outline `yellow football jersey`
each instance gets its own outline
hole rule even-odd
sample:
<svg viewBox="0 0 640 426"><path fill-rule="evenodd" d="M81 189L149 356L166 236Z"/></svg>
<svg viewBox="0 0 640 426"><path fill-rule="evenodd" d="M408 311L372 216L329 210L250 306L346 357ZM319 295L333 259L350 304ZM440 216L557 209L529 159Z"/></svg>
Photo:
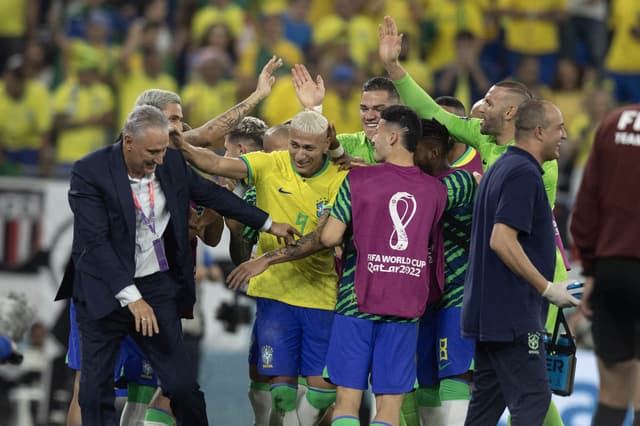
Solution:
<svg viewBox="0 0 640 426"><path fill-rule="evenodd" d="M299 175L294 168L288 150L270 153L256 152L241 156L247 165L249 172L249 183L256 186L256 205L269 213L274 221L289 223L296 227L302 234L307 234L314 230L323 211L332 205L338 190L346 174L327 159L322 169L313 176L306 178ZM335 268L333 250L325 249L315 254L299 260L273 265L263 273L250 280L248 295L272 299L295 306L331 310L335 309L338 277ZM257 256L282 246L273 235L261 232L258 242Z"/></svg>

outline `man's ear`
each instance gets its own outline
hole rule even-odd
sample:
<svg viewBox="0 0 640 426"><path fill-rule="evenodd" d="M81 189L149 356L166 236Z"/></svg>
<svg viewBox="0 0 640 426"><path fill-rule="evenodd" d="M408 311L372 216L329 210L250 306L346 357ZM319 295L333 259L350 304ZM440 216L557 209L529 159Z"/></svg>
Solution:
<svg viewBox="0 0 640 426"><path fill-rule="evenodd" d="M508 120L514 120L517 113L518 107L516 106L511 105L511 107L510 105L505 113L505 118Z"/></svg>

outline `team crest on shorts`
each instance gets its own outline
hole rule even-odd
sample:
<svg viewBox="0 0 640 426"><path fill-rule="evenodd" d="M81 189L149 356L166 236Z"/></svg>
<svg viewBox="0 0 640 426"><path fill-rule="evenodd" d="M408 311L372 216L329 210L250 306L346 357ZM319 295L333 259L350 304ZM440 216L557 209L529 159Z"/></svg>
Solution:
<svg viewBox="0 0 640 426"><path fill-rule="evenodd" d="M262 346L261 350L262 368L273 368L272 364L273 356L273 348L268 345L264 345L266 346Z"/></svg>
<svg viewBox="0 0 640 426"><path fill-rule="evenodd" d="M528 333L528 342L529 354L539 354L540 340L540 335L537 331L532 333Z"/></svg>
<svg viewBox="0 0 640 426"><path fill-rule="evenodd" d="M145 378L146 379L151 379L152 377L153 371L152 367L149 362L145 361L143 361L142 366L142 372L141 377Z"/></svg>

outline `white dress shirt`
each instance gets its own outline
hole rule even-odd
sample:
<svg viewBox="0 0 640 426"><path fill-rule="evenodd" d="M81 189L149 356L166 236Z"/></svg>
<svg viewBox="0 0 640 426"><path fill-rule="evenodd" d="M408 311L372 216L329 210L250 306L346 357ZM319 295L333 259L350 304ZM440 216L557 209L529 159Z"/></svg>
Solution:
<svg viewBox="0 0 640 426"><path fill-rule="evenodd" d="M140 211L136 207L135 252L135 278L146 276L161 271L153 244L154 240L161 239L170 219L170 214L166 207L166 198L154 173L139 179L129 177L131 188L137 199L142 210L149 221L151 221L151 209L149 183L153 184L155 223L155 232L154 234L142 218ZM142 297L135 284L131 284L120 291L116 296L121 306L126 306Z"/></svg>

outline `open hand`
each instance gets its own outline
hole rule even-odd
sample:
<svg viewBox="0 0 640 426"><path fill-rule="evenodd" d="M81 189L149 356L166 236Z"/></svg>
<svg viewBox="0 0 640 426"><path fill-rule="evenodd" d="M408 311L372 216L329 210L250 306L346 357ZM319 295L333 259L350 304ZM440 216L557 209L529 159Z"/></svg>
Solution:
<svg viewBox="0 0 640 426"><path fill-rule="evenodd" d="M292 69L292 81L298 98L303 107L311 109L310 108L321 105L325 96L325 89L324 82L321 76L317 75L315 82L305 66L301 64L295 64Z"/></svg>
<svg viewBox="0 0 640 426"><path fill-rule="evenodd" d="M273 73L283 65L283 59L273 56L267 63L263 68L259 75L257 84L256 88L256 92L260 94L262 98L267 97L270 93L273 85L276 79Z"/></svg>
<svg viewBox="0 0 640 426"><path fill-rule="evenodd" d="M241 264L232 271L227 277L228 288L236 290L240 289L248 282L250 278L254 277L265 271L269 265L264 257L261 257L249 260Z"/></svg>
<svg viewBox="0 0 640 426"><path fill-rule="evenodd" d="M127 306L135 318L135 326L136 332L141 332L143 336L147 336L151 337L155 334L159 333L159 327L153 308L142 298L134 302L129 303Z"/></svg>
<svg viewBox="0 0 640 426"><path fill-rule="evenodd" d="M397 28L395 21L389 16L384 16L384 22L378 26L379 40L379 56L384 66L397 62L399 58L401 50L403 34L399 34Z"/></svg>

